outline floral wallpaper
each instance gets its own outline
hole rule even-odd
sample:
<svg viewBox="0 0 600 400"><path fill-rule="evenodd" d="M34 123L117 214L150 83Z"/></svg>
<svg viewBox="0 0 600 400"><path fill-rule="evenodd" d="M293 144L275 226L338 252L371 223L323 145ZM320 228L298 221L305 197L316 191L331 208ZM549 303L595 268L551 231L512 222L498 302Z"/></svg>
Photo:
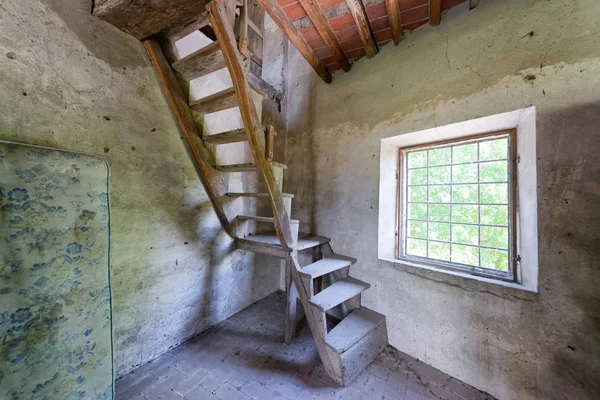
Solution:
<svg viewBox="0 0 600 400"><path fill-rule="evenodd" d="M0 141L0 399L15 400L28 399L113 399L113 382L111 304L109 268L109 233L108 166L102 157L4 142Z"/></svg>

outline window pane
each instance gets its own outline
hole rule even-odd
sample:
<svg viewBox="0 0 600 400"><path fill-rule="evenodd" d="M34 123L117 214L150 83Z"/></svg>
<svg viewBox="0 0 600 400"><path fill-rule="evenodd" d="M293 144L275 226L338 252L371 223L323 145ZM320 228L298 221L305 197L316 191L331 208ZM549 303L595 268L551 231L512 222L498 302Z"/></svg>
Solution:
<svg viewBox="0 0 600 400"><path fill-rule="evenodd" d="M452 224L452 242L455 243L478 245L479 241L479 227L476 225L464 225Z"/></svg>
<svg viewBox="0 0 600 400"><path fill-rule="evenodd" d="M508 206L482 205L481 208L481 224L486 225L499 225L508 226Z"/></svg>
<svg viewBox="0 0 600 400"><path fill-rule="evenodd" d="M508 155L508 139L505 138L501 139L493 140L481 142L479 145L479 158L481 161L485 160L506 159Z"/></svg>
<svg viewBox="0 0 600 400"><path fill-rule="evenodd" d="M427 241L425 240L411 239L407 239L407 254L411 255L427 257Z"/></svg>
<svg viewBox="0 0 600 400"><path fill-rule="evenodd" d="M510 271L513 267L508 257L512 250L509 224L512 213L510 201L511 158L508 134L500 138L487 137L440 145L402 153L408 168L403 185L404 217L402 237L405 241L404 254L442 261L459 268L470 266L487 268L489 276L499 276L490 270Z"/></svg>
<svg viewBox="0 0 600 400"><path fill-rule="evenodd" d="M472 144L457 146L452 148L453 153L452 155L453 157L452 162L453 164L460 163L472 162L477 161L477 142Z"/></svg>
<svg viewBox="0 0 600 400"><path fill-rule="evenodd" d="M408 179L409 185L422 185L427 184L427 170L428 169L425 168L421 169L417 169L409 170L408 173Z"/></svg>
<svg viewBox="0 0 600 400"><path fill-rule="evenodd" d="M481 248L481 267L486 268L502 271L509 271L508 252L506 251Z"/></svg>
<svg viewBox="0 0 600 400"><path fill-rule="evenodd" d="M481 184L480 187L481 194L481 198L480 203L508 204L508 184L503 183L501 184Z"/></svg>
<svg viewBox="0 0 600 400"><path fill-rule="evenodd" d="M452 166L452 183L474 183L478 182L478 164L463 164L461 165Z"/></svg>
<svg viewBox="0 0 600 400"><path fill-rule="evenodd" d="M436 203L450 203L451 199L450 186L429 186L429 202Z"/></svg>
<svg viewBox="0 0 600 400"><path fill-rule="evenodd" d="M432 240L445 241L450 241L450 223L445 223L429 222L429 229L428 238Z"/></svg>
<svg viewBox="0 0 600 400"><path fill-rule="evenodd" d="M466 223L470 223L475 224L479 223L479 206L475 205L452 205L452 222Z"/></svg>
<svg viewBox="0 0 600 400"><path fill-rule="evenodd" d="M452 244L451 247L451 257L453 262L475 266L479 266L479 248L475 247Z"/></svg>
<svg viewBox="0 0 600 400"><path fill-rule="evenodd" d="M452 203L478 203L478 184L468 185L453 185L452 190Z"/></svg>
<svg viewBox="0 0 600 400"><path fill-rule="evenodd" d="M443 148L441 149L429 150L429 166L442 165L447 165L451 164L451 148Z"/></svg>
<svg viewBox="0 0 600 400"><path fill-rule="evenodd" d="M489 227L481 226L481 246L492 247L502 249L508 249L508 228L493 227Z"/></svg>
<svg viewBox="0 0 600 400"><path fill-rule="evenodd" d="M507 169L508 165L506 161L499 161L495 162L488 162L480 164L480 182L507 182L508 178L508 171Z"/></svg>
<svg viewBox="0 0 600 400"><path fill-rule="evenodd" d="M434 259L442 260L446 261L450 261L450 243L429 242L429 253L428 257Z"/></svg>
<svg viewBox="0 0 600 400"><path fill-rule="evenodd" d="M425 186L418 186L414 187L409 187L408 190L408 197L410 202L427 202L427 187Z"/></svg>
<svg viewBox="0 0 600 400"><path fill-rule="evenodd" d="M408 221L408 236L412 238L419 238L426 239L427 237L427 222L415 221Z"/></svg>
<svg viewBox="0 0 600 400"><path fill-rule="evenodd" d="M451 177L451 169L449 165L445 167L441 167L429 168L429 184L441 184L450 183Z"/></svg>
<svg viewBox="0 0 600 400"><path fill-rule="evenodd" d="M450 221L450 205L433 204L435 205L429 205L429 221Z"/></svg>
<svg viewBox="0 0 600 400"><path fill-rule="evenodd" d="M427 205L425 204L409 204L408 209L408 218L411 219L422 220L426 220L427 218Z"/></svg>
<svg viewBox="0 0 600 400"><path fill-rule="evenodd" d="M420 151L416 152L412 152L408 153L408 167L410 168L425 167L427 164L427 151Z"/></svg>

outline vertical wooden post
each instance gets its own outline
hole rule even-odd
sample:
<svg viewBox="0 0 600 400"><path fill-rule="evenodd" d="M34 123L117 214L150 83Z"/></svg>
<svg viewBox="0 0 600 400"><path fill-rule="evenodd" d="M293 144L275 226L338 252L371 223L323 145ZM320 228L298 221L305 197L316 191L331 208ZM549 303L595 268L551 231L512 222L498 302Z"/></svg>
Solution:
<svg viewBox="0 0 600 400"><path fill-rule="evenodd" d="M295 335L298 321L298 313L297 302L298 292L296 286L293 281L293 270L295 267L292 258L297 256L297 250L287 254L285 262L285 280L286 302L285 331L284 335L285 343L288 344L292 341Z"/></svg>

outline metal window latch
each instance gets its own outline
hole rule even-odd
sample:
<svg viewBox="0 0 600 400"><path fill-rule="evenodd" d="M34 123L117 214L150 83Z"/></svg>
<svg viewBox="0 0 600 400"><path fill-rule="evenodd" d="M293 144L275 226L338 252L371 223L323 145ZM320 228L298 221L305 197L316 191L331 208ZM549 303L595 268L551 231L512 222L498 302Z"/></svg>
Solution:
<svg viewBox="0 0 600 400"><path fill-rule="evenodd" d="M515 260L515 261L520 263L521 261L521 257L522 256L518 255L514 258Z"/></svg>

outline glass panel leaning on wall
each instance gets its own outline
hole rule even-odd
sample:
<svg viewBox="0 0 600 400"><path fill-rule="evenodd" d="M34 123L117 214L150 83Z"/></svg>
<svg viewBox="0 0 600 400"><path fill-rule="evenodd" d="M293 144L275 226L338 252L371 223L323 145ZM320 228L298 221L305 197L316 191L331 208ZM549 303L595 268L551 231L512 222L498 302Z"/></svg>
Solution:
<svg viewBox="0 0 600 400"><path fill-rule="evenodd" d="M515 250L514 214L516 182L513 176L515 169L513 148L516 140L514 131L504 131L465 139L400 149L400 213L399 258L431 265L514 282L516 275L514 258Z"/></svg>

